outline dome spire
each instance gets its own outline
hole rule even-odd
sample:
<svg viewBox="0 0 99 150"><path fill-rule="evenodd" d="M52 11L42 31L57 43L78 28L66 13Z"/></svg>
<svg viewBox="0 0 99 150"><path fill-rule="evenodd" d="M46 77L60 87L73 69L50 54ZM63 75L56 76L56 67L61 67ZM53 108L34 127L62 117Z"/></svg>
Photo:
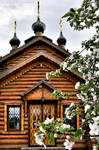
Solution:
<svg viewBox="0 0 99 150"><path fill-rule="evenodd" d="M38 0L38 11L37 20L34 24L33 22L32 28L36 36L41 36L44 31L46 27L46 25L42 22L40 20L40 4Z"/></svg>
<svg viewBox="0 0 99 150"><path fill-rule="evenodd" d="M60 20L60 35L58 39L57 38L57 42L59 46L59 47L64 48L66 43L66 38L63 36L62 31L62 17Z"/></svg>
<svg viewBox="0 0 99 150"><path fill-rule="evenodd" d="M13 37L9 42L12 48L13 49L17 48L19 46L20 42L21 41L17 38L16 33L16 20L14 23L14 36Z"/></svg>
<svg viewBox="0 0 99 150"><path fill-rule="evenodd" d="M37 16L38 20L40 20L40 5L39 0L38 1L38 18Z"/></svg>
<svg viewBox="0 0 99 150"><path fill-rule="evenodd" d="M62 32L62 17L60 20L60 32Z"/></svg>
<svg viewBox="0 0 99 150"><path fill-rule="evenodd" d="M16 20L14 23L14 34L16 34Z"/></svg>

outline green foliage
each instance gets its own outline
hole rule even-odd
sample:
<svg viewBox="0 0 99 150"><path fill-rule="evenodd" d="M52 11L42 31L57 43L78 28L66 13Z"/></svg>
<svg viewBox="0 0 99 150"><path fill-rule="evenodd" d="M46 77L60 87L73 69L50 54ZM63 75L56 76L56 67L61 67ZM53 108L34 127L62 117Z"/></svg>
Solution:
<svg viewBox="0 0 99 150"><path fill-rule="evenodd" d="M78 129L74 134L75 137L80 140L81 136L82 138L83 133L84 132L80 129Z"/></svg>
<svg viewBox="0 0 99 150"><path fill-rule="evenodd" d="M99 4L94 0L94 2L91 0L84 0L82 5L83 6L77 9L71 8L63 17L63 18L67 18L67 21L69 21L71 27L72 27L76 30L83 30L85 28L89 28L95 24L99 21L99 16L97 16L97 15Z"/></svg>
<svg viewBox="0 0 99 150"><path fill-rule="evenodd" d="M53 134L49 132L48 137L48 141L49 139L50 144L55 144L55 140L53 135L51 135Z"/></svg>

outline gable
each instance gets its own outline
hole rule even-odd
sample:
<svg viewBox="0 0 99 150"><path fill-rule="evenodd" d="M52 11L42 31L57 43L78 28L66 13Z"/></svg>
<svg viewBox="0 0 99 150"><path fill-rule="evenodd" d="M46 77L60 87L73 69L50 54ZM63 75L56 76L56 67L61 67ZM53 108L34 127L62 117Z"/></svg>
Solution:
<svg viewBox="0 0 99 150"><path fill-rule="evenodd" d="M0 74L0 80L3 80L4 79L11 74L15 74L14 73L19 71L21 68L21 72L22 72L22 68L27 66L28 64L32 65L29 63L34 63L32 62L38 59L43 56L44 57L52 63L53 63L59 66L62 61L62 60L58 58L55 56L54 56L51 54L42 50L43 51L40 51L35 54L34 54L31 56L25 59L24 60L19 62L5 71L4 72ZM70 72L78 77L82 79L82 77L80 73L77 73L71 70Z"/></svg>
<svg viewBox="0 0 99 150"><path fill-rule="evenodd" d="M32 87L30 88L21 95L22 99L26 100L24 99L29 100L42 100L42 96L43 96L43 100L49 100L53 98L51 98L51 94L54 90L58 90L56 88L51 85L52 84L47 83L47 81L43 80L40 81Z"/></svg>
<svg viewBox="0 0 99 150"><path fill-rule="evenodd" d="M11 67L2 73L0 75L0 79L4 78L5 77L15 71L29 63L31 63L31 61L33 61L38 58L42 56L46 58L59 65L61 62L61 60L56 58L56 57L49 53L42 50L43 51L40 51L35 54L34 54L31 56L27 58L22 61L18 62L17 64L12 67Z"/></svg>

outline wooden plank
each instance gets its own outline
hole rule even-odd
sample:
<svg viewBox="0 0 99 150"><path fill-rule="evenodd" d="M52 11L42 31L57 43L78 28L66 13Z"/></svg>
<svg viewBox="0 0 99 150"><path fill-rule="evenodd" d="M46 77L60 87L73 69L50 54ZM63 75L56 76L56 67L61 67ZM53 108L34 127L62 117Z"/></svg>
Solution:
<svg viewBox="0 0 99 150"><path fill-rule="evenodd" d="M25 100L25 112L27 115L27 100Z"/></svg>
<svg viewBox="0 0 99 150"><path fill-rule="evenodd" d="M4 115L4 113L2 111L0 114L0 117L3 117Z"/></svg>
<svg viewBox="0 0 99 150"><path fill-rule="evenodd" d="M28 144L2 144L1 146L0 144L0 148L3 148L1 149L6 148L8 149L9 147L9 149L14 148L15 148L28 147Z"/></svg>
<svg viewBox="0 0 99 150"><path fill-rule="evenodd" d="M2 122L0 117L0 126L4 125L4 119Z"/></svg>
<svg viewBox="0 0 99 150"><path fill-rule="evenodd" d="M0 139L0 144L27 144L28 142L28 140L26 139L20 139L22 140L18 139L7 139L3 140L5 139Z"/></svg>
<svg viewBox="0 0 99 150"><path fill-rule="evenodd" d="M3 109L4 108L4 104L0 104L0 109ZM0 101L0 103L1 103L1 102Z"/></svg>
<svg viewBox="0 0 99 150"><path fill-rule="evenodd" d="M0 135L0 139L28 139L28 135Z"/></svg>
<svg viewBox="0 0 99 150"><path fill-rule="evenodd" d="M1 96L19 96L24 92L3 92L2 91Z"/></svg>
<svg viewBox="0 0 99 150"><path fill-rule="evenodd" d="M20 100L22 98L19 96L0 96L0 100L12 100L10 99L15 100Z"/></svg>
<svg viewBox="0 0 99 150"><path fill-rule="evenodd" d="M7 105L4 105L4 131L7 131Z"/></svg>
<svg viewBox="0 0 99 150"><path fill-rule="evenodd" d="M24 129L24 115L23 104L21 104L21 130L23 133Z"/></svg>
<svg viewBox="0 0 99 150"><path fill-rule="evenodd" d="M11 86L18 85L23 85L21 84L28 85L32 85L30 84L34 85L38 83L37 81L32 81L34 82L28 81L15 81L11 82L8 86L7 84L6 88ZM62 81L64 82L58 81L59 82L55 81L57 82L53 81L54 82L50 81L47 81L48 83L53 85L54 87L54 85L58 86L61 85L65 85L69 87L73 87L72 86L74 87L74 84L73 83L69 81L64 81L66 82ZM32 73L33 73L33 72L32 71Z"/></svg>
<svg viewBox="0 0 99 150"><path fill-rule="evenodd" d="M19 135L28 134L28 132L27 131L21 132L22 131L18 132L19 131L15 132L11 132L4 131L0 132L0 134L6 135L10 134L8 135Z"/></svg>
<svg viewBox="0 0 99 150"><path fill-rule="evenodd" d="M79 126L79 120L80 122L79 117L79 115L77 115L77 129L81 128Z"/></svg>
<svg viewBox="0 0 99 150"><path fill-rule="evenodd" d="M0 108L0 113L4 112L4 108Z"/></svg>
<svg viewBox="0 0 99 150"><path fill-rule="evenodd" d="M17 88L19 89L13 88L14 89L10 88L12 89L1 89L1 92L17 92L15 91L19 92L23 92L27 90L29 88Z"/></svg>

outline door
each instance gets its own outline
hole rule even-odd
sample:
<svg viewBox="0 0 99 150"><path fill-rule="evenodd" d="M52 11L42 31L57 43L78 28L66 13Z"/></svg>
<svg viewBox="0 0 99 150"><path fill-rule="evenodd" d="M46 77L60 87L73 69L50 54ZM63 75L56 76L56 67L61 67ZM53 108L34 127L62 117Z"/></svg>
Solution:
<svg viewBox="0 0 99 150"><path fill-rule="evenodd" d="M50 118L50 119L54 117L55 113L55 108L54 104L46 104L40 105L36 104L38 105L30 105L30 145L33 146L37 146L36 142L35 141L34 133L38 130L38 126L37 125L38 123L43 121L47 119L45 118ZM47 139L45 141L46 146L47 145L49 145L49 143Z"/></svg>

